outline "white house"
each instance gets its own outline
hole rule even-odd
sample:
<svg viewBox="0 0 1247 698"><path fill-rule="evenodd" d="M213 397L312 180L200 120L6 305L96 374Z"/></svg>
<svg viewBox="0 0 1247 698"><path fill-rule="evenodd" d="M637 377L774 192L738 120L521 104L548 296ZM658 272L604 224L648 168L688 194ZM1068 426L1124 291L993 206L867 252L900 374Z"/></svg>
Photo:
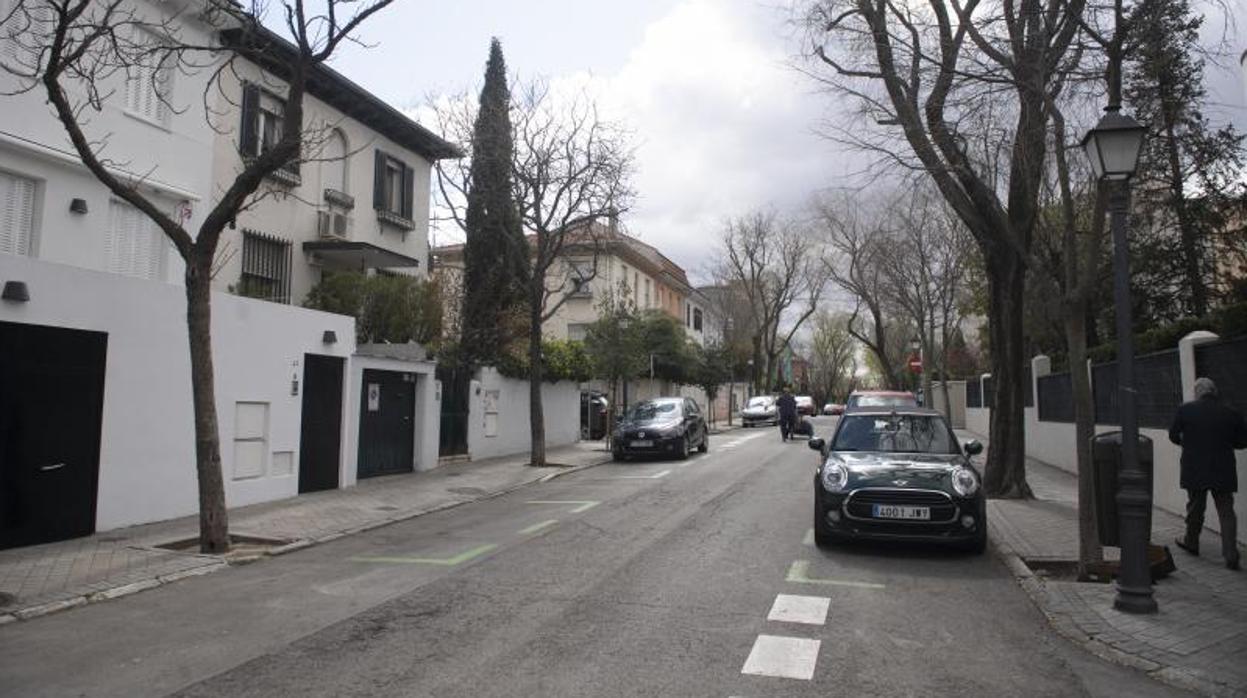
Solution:
<svg viewBox="0 0 1247 698"><path fill-rule="evenodd" d="M193 514L197 509L193 427L181 262L154 224L109 193L82 165L40 90L0 97L0 435L0 548L64 539L101 530ZM418 347L408 346L403 357L356 354L354 319L288 305L299 300L327 268L387 269L420 274L427 268L427 183L431 159L454 150L340 75L327 70L315 74L308 99L308 119L334 128L320 153L343 147L344 158L311 158L281 184L290 196L269 197L240 217L223 242L212 313L217 407L227 505L234 507L352 483L361 475L434 467L437 460L437 393L432 364ZM202 102L211 71L144 73L103 85L101 111L91 112L86 134L107 144L105 153L118 172L194 231L240 159L239 129L250 123L256 144L266 137L265 90L280 90L280 81L257 66L241 66L239 74L264 86L214 118L239 126L225 136L208 121ZM134 0L137 10L178 21L184 40L206 44L231 37L202 22L194 0ZM251 279L279 304L228 292ZM0 24L0 63L24 50ZM16 78L0 70L0 89L11 90ZM382 445L381 451L359 449L360 441ZM12 1L0 0L2 19ZM387 182L376 194L374 180Z"/></svg>

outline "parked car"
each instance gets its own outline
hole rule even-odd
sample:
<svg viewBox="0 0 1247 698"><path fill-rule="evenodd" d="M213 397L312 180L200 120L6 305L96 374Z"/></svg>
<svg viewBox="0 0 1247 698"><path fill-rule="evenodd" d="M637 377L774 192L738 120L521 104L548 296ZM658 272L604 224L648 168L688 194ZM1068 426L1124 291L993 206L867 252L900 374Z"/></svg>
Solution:
<svg viewBox="0 0 1247 698"><path fill-rule="evenodd" d="M614 434L612 450L613 459L617 461L624 460L633 455L672 455L684 460L695 446L700 453L708 452L708 429L704 418L699 408L692 399L679 397L664 397L639 402L633 405L618 423Z"/></svg>
<svg viewBox="0 0 1247 698"><path fill-rule="evenodd" d="M778 425L778 411L775 396L756 396L749 399L745 406L741 411L741 421L743 426L747 427L761 424Z"/></svg>
<svg viewBox="0 0 1247 698"><path fill-rule="evenodd" d="M844 405L833 403L828 403L824 405L823 412L824 415L841 415L844 411Z"/></svg>
<svg viewBox="0 0 1247 698"><path fill-rule="evenodd" d="M580 421L581 439L586 440L599 440L604 438L607 432L608 424L608 401L604 394L596 391L582 391L580 397Z"/></svg>
<svg viewBox="0 0 1247 698"><path fill-rule="evenodd" d="M814 401L811 396L796 396L795 398L798 414L803 415L812 416L816 414L816 409Z"/></svg>
<svg viewBox="0 0 1247 698"><path fill-rule="evenodd" d="M889 406L900 407L918 407L918 402L913 393L902 391L855 391L849 395L844 410L849 410L861 407L885 407Z"/></svg>
<svg viewBox="0 0 1247 698"><path fill-rule="evenodd" d="M822 461L814 478L814 539L820 547L850 539L911 540L956 545L979 555L986 549L987 531L985 500L981 486L981 476L968 458L983 451L979 441L959 442L941 413L923 408L883 407L860 407L843 415L830 442L811 438L809 448L820 451Z"/></svg>

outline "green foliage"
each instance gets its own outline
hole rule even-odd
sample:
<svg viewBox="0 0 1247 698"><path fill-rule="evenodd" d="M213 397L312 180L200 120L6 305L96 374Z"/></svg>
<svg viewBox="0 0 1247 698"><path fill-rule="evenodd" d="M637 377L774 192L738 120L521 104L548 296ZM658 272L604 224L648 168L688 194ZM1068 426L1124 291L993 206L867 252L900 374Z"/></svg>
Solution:
<svg viewBox="0 0 1247 698"><path fill-rule="evenodd" d="M360 343L379 342L403 343L411 341L427 345L437 339L441 333L442 309L440 290L435 281L423 281L411 276L369 275L358 272L339 272L325 275L321 282L313 288L304 302L305 307L354 317L356 321L356 338Z"/></svg>
<svg viewBox="0 0 1247 698"><path fill-rule="evenodd" d="M639 375L643 366L648 366L648 358L642 356L641 343L635 328L637 316L635 308L625 292L618 295L611 293L599 304L599 319L587 328L585 347L594 376L612 382L629 379Z"/></svg>
<svg viewBox="0 0 1247 698"><path fill-rule="evenodd" d="M588 381L592 376L592 366L583 342L568 340L544 340L542 344L543 370L543 381L553 383L565 380L579 382ZM511 351L499 354L493 365L503 376L523 380L529 380L531 376L530 363L526 354Z"/></svg>
<svg viewBox="0 0 1247 698"><path fill-rule="evenodd" d="M722 384L729 382L732 378L732 358L730 350L723 346L702 347L697 345L690 345L690 351L692 358L692 383L701 388L706 394L708 400L714 401Z"/></svg>
<svg viewBox="0 0 1247 698"><path fill-rule="evenodd" d="M694 373L695 359L691 348L692 344L688 339L681 323L664 312L657 310L649 310L639 314L636 330L639 334L640 348L648 362L652 356L654 377L679 383L695 384Z"/></svg>
<svg viewBox="0 0 1247 698"><path fill-rule="evenodd" d="M508 346L516 337L508 336L515 323L516 309L527 306L526 284L529 249L524 238L512 180L513 138L505 64L499 40L493 39L491 46L477 119L474 126L466 212L464 219L465 233L462 326L462 347L465 360L474 363L499 363L508 351Z"/></svg>
<svg viewBox="0 0 1247 698"><path fill-rule="evenodd" d="M1191 332L1201 330L1213 332L1223 338L1229 338L1247 335L1247 302L1243 302L1216 308L1203 318L1183 318L1177 321L1159 326L1135 336L1135 354L1146 354L1176 348L1180 339ZM1096 364L1116 359L1116 341L1111 342L1088 349L1088 356Z"/></svg>

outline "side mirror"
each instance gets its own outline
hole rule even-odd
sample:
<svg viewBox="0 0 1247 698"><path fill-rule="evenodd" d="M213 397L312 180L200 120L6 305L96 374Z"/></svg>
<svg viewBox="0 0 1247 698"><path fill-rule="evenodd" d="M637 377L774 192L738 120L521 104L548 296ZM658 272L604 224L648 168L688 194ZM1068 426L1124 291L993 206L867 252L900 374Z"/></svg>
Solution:
<svg viewBox="0 0 1247 698"><path fill-rule="evenodd" d="M821 452L825 444L824 440L820 438L812 438L807 442L808 447L812 450L820 451Z"/></svg>
<svg viewBox="0 0 1247 698"><path fill-rule="evenodd" d="M970 456L975 456L981 454L983 450L983 446L978 440L971 440L964 443L963 448L965 453Z"/></svg>

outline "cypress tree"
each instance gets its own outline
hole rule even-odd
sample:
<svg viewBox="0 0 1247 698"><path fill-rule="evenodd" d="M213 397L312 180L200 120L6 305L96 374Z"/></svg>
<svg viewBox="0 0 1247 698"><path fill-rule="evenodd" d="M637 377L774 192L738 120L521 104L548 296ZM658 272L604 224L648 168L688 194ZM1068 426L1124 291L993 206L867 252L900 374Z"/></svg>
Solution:
<svg viewBox="0 0 1247 698"><path fill-rule="evenodd" d="M512 175L513 136L509 110L510 102L505 63L500 43L495 37L491 44L473 137L465 224L466 236L461 348L466 362L477 365L495 363L508 344L522 334L524 319L524 277L527 251L520 216L515 202Z"/></svg>

